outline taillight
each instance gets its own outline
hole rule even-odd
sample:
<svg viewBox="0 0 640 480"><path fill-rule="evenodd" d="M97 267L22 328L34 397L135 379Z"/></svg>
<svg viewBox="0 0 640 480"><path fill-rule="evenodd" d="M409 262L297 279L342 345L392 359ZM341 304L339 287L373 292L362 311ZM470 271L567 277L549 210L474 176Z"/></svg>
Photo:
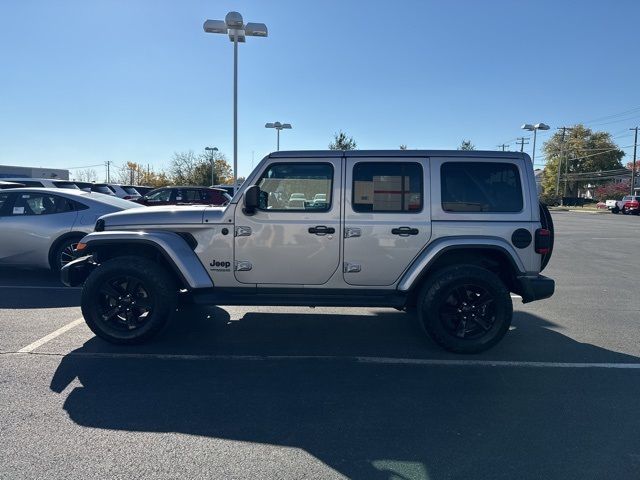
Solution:
<svg viewBox="0 0 640 480"><path fill-rule="evenodd" d="M551 244L551 234L550 230L544 228L536 229L535 236L535 252L542 255L548 254L550 252Z"/></svg>

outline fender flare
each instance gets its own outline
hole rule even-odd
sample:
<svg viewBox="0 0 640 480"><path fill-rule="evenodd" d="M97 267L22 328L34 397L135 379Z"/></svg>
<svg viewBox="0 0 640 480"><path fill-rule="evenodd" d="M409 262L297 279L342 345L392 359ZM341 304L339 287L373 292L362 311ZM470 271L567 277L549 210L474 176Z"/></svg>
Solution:
<svg viewBox="0 0 640 480"><path fill-rule="evenodd" d="M189 289L212 288L213 283L209 275L196 254L188 244L185 239L176 233L167 231L105 231L91 233L82 238L81 242L87 245L80 254L85 255L103 246L134 245L141 245L149 247L160 253L175 272Z"/></svg>
<svg viewBox="0 0 640 480"><path fill-rule="evenodd" d="M525 274L525 267L512 245L511 245L503 239L498 237L477 237L457 238L443 237L432 242L416 257L409 268L404 272L398 285L398 290L404 292L408 292L422 279L423 275L429 268L440 256L449 251L464 249L489 249L501 251L505 254L512 264L514 271L521 275Z"/></svg>

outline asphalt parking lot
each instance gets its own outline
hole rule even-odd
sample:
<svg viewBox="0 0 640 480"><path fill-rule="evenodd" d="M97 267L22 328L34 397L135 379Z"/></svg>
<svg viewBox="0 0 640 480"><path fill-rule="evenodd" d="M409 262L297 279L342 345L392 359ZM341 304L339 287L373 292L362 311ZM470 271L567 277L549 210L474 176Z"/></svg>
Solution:
<svg viewBox="0 0 640 480"><path fill-rule="evenodd" d="M115 347L95 338L80 319L79 290L62 288L54 275L36 271L0 270L0 478L170 478L289 479L312 478L398 479L501 478L561 479L640 478L640 292L637 279L639 217L560 212L554 214L557 232L555 254L545 274L555 278L558 290L552 299L523 306L516 298L513 328L497 348L478 356L459 356L443 352L420 336L410 315L390 309L186 307L179 312L167 332L154 343L137 347Z"/></svg>

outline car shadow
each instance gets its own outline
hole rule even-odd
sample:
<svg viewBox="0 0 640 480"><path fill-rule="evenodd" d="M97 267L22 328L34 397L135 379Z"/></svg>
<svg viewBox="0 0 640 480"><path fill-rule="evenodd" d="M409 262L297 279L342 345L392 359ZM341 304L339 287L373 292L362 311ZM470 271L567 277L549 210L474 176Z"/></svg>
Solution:
<svg viewBox="0 0 640 480"><path fill-rule="evenodd" d="M175 432L215 439L251 442L302 449L345 476L358 479L521 478L626 478L637 476L640 416L635 415L640 387L637 370L566 368L528 368L473 366L394 365L359 361L356 357L368 355L418 357L411 339L416 336L407 314L380 310L379 315L355 318L322 314L248 314L239 320L231 320L224 310L218 308L197 312L185 310L160 339L149 347L117 348L94 338L63 358L50 382L51 391L68 393L63 406L70 419L80 425L95 428L142 432ZM557 355L565 361L577 359L607 363L639 363L640 358L577 342L553 329L550 321L522 312L514 321L516 327L495 351L461 359L514 358L511 350L533 343L539 344L537 362ZM434 346L422 344L420 358L450 358ZM221 357L170 357L178 353L207 353ZM275 359L264 355L306 355L299 359ZM245 360L222 358L226 355L247 355ZM338 355L341 359L317 358ZM142 354L117 356L111 353Z"/></svg>

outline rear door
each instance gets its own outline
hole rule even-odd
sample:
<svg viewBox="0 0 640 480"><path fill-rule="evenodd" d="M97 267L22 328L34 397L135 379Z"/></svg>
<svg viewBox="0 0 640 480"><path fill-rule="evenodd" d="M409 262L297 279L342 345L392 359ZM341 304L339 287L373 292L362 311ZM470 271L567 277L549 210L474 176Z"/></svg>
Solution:
<svg viewBox="0 0 640 480"><path fill-rule="evenodd" d="M344 280L351 285L385 286L392 285L428 242L431 235L429 196L426 192L429 184L427 158L369 158L347 158L346 171L344 232Z"/></svg>

